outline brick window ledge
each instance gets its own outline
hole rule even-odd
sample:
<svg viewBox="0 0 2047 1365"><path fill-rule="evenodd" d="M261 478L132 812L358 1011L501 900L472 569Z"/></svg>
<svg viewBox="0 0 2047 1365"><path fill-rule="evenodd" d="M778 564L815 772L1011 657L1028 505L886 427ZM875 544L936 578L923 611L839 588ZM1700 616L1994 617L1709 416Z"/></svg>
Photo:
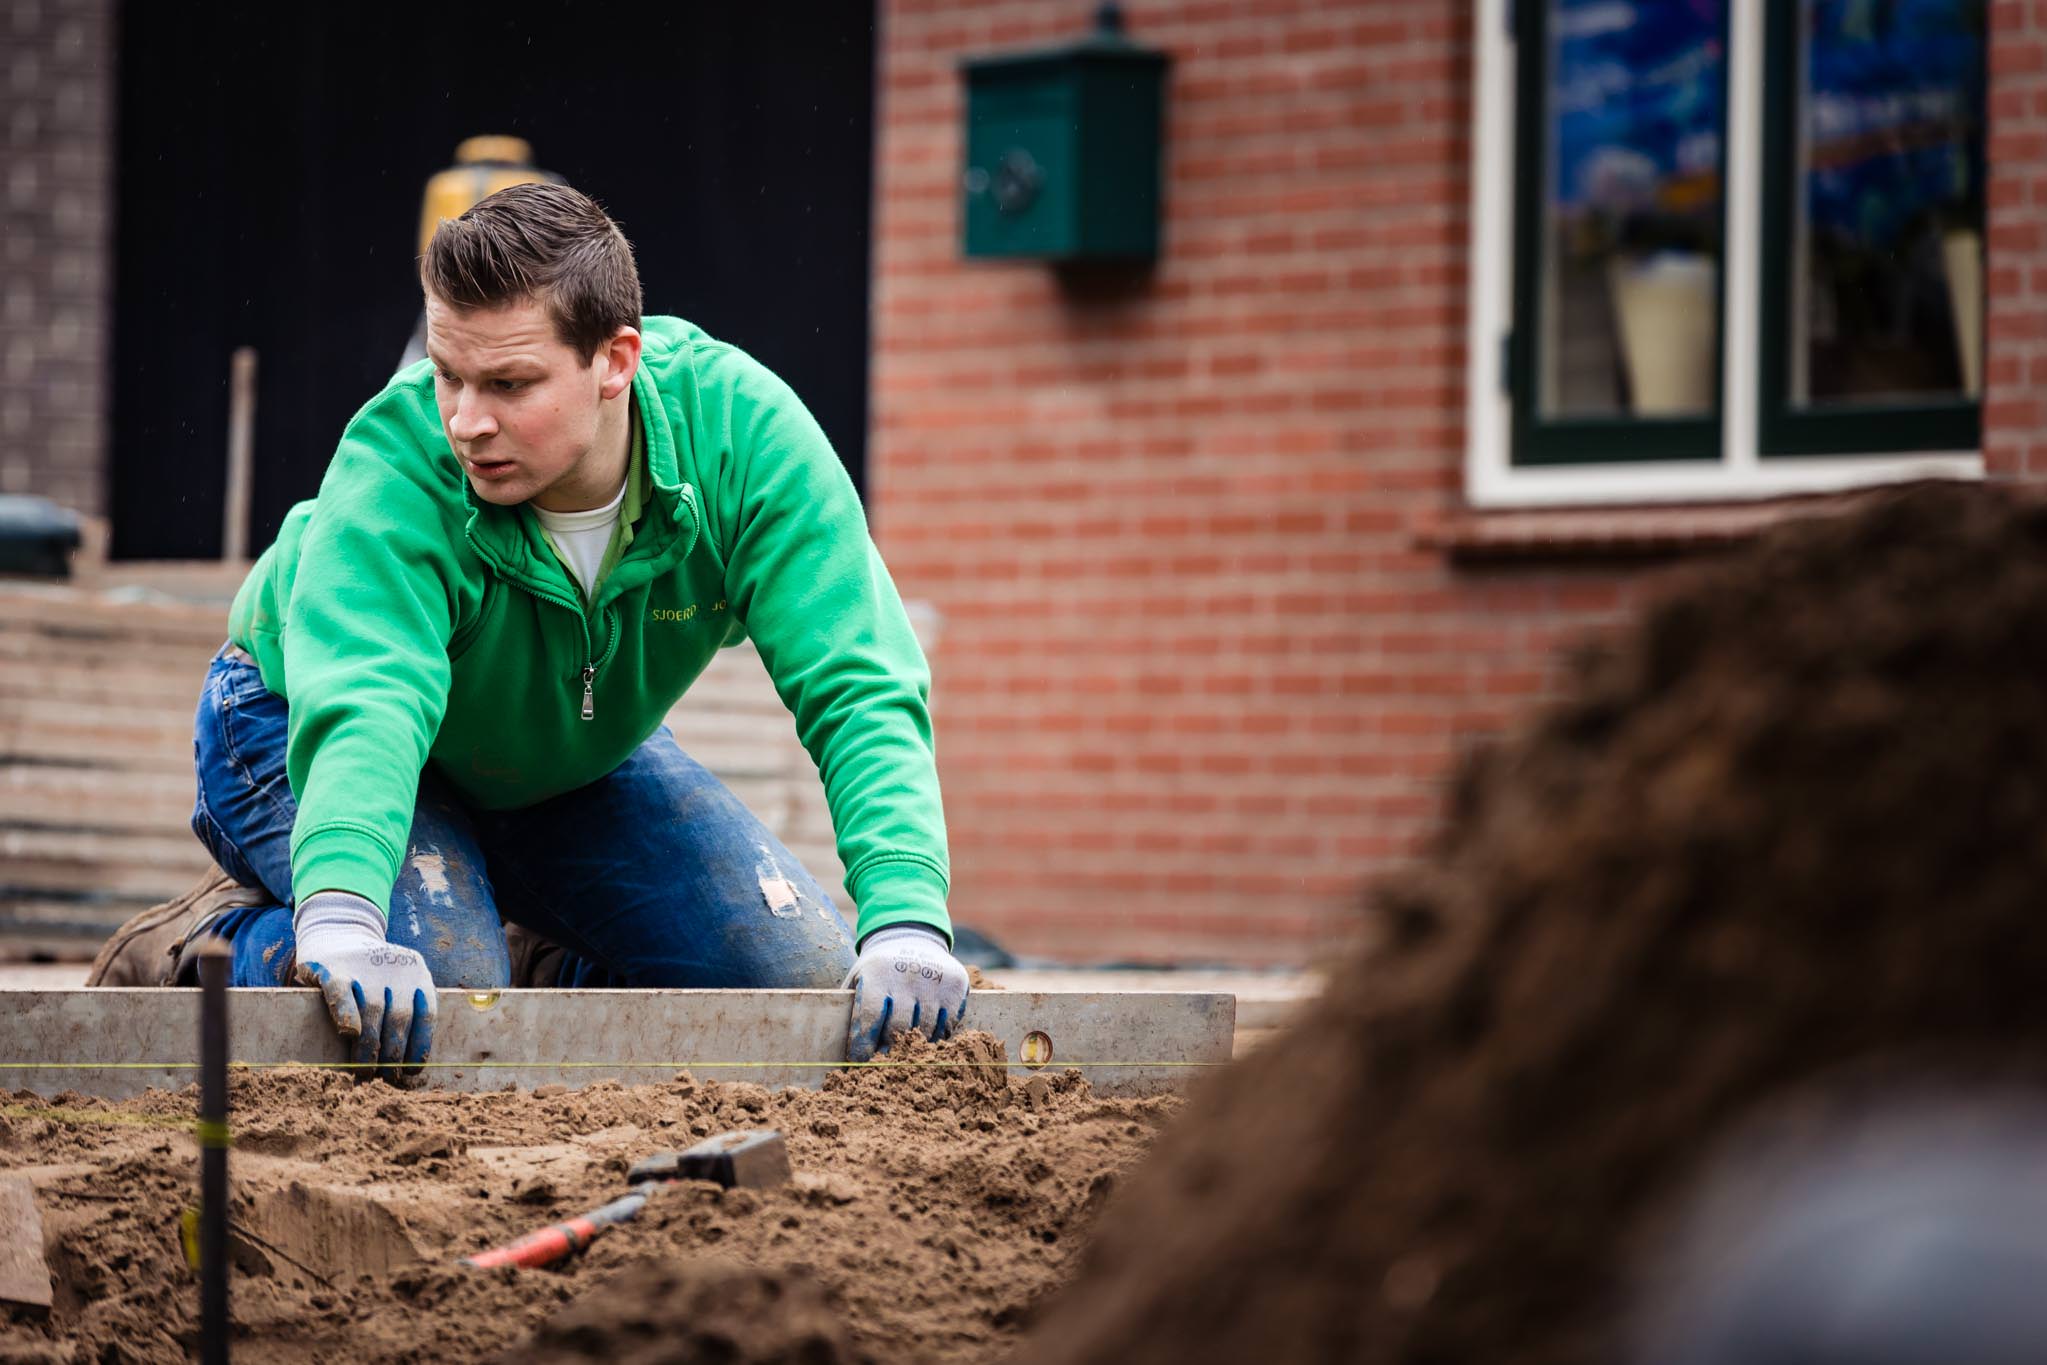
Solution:
<svg viewBox="0 0 2047 1365"><path fill-rule="evenodd" d="M1745 502L1483 510L1462 506L1419 513L1412 526L1416 545L1459 561L1643 559L1668 558L1723 549L1750 541L1774 526L1793 519L1844 512L1867 493L1856 492L1787 497Z"/></svg>

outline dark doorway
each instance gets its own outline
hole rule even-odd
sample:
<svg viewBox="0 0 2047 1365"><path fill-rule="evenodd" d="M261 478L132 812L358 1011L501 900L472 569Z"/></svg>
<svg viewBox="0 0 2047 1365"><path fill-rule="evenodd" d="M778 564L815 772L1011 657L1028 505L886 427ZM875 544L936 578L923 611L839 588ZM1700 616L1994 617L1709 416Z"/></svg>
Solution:
<svg viewBox="0 0 2047 1365"><path fill-rule="evenodd" d="M865 450L875 7L847 0L725 6L270 5L230 0L210 5L125 4L122 14L111 500L114 554L123 558L208 558L220 553L229 354L243 344L260 352L252 545L266 546L291 503L314 493L345 422L394 369L419 309L413 261L422 188L467 135L506 132L529 140L537 163L604 202L636 245L649 312L678 314L747 349L790 382L814 412L859 483Z"/></svg>

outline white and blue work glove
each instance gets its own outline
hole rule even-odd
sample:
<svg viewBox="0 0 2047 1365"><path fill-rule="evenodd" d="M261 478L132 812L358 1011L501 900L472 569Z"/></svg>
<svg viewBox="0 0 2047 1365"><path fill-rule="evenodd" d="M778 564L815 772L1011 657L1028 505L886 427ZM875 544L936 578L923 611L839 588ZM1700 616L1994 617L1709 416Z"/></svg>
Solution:
<svg viewBox="0 0 2047 1365"><path fill-rule="evenodd" d="M848 1044L848 1061L865 1063L889 1046L894 1034L915 1029L935 1041L946 1038L962 1019L970 990L967 968L951 954L946 938L936 929L906 924L883 928L870 934L860 945L859 955L846 983L854 989Z"/></svg>
<svg viewBox="0 0 2047 1365"><path fill-rule="evenodd" d="M328 890L302 899L294 913L298 981L319 987L339 1033L353 1043L351 1060L357 1064L357 1080L375 1075L392 1082L415 1076L429 1056L437 993L421 954L386 941L385 918L371 901L352 893Z"/></svg>

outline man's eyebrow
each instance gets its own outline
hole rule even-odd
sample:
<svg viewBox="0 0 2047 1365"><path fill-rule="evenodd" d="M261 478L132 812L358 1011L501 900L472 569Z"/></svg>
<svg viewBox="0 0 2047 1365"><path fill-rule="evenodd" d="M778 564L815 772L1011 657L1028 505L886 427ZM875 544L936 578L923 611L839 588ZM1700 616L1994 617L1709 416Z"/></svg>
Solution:
<svg viewBox="0 0 2047 1365"><path fill-rule="evenodd" d="M505 377L532 376L545 373L545 367L530 357L518 357L484 369L480 372L480 377L487 379ZM439 370L450 370L449 365L429 349L426 356Z"/></svg>

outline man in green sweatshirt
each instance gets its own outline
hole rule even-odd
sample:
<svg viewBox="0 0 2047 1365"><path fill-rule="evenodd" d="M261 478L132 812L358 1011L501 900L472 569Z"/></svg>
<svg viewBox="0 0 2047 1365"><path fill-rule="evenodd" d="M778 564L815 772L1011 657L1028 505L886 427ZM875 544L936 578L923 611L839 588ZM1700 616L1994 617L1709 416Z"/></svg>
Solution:
<svg viewBox="0 0 2047 1365"><path fill-rule="evenodd" d="M965 1010L968 976L950 951L947 850L932 748L927 667L844 470L797 395L755 360L676 318L644 317L631 247L598 205L563 185L514 186L441 225L422 262L429 360L402 371L350 421L316 498L295 508L242 587L198 709L196 831L229 876L267 894L215 913L202 928L230 940L236 985L318 984L365 1074L410 1076L430 1054L436 987L486 989L509 984L508 923L565 949L545 984L644 987L855 987L848 1055L861 1061L907 1026L943 1037ZM662 720L722 646L751 638L822 777L859 924L855 932L787 849L711 775L679 751Z"/></svg>

